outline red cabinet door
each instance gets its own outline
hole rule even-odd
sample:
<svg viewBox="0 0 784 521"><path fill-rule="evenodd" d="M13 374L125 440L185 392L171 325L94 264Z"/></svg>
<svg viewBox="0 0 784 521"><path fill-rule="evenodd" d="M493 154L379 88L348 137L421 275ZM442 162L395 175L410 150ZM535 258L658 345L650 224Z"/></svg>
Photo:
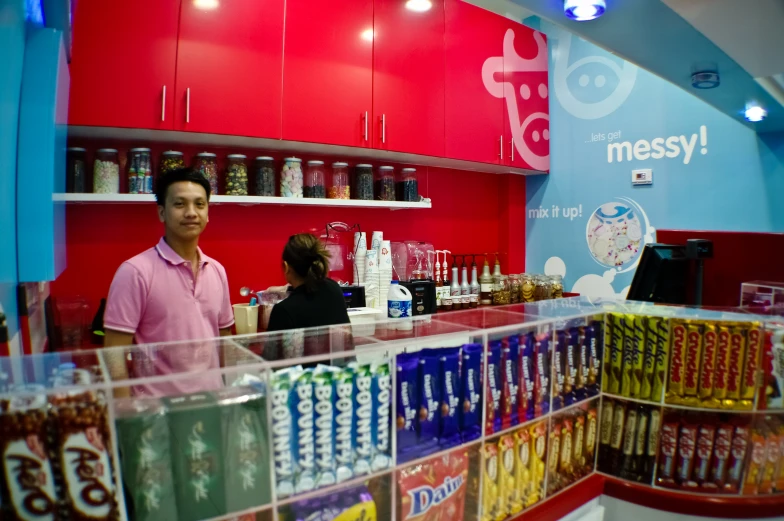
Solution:
<svg viewBox="0 0 784 521"><path fill-rule="evenodd" d="M444 0L434 0L430 9L424 12L408 10L402 0L374 0L373 98L374 132L374 148L435 156L444 156L444 85Z"/></svg>
<svg viewBox="0 0 784 521"><path fill-rule="evenodd" d="M284 0L233 0L220 2L216 8L207 10L198 8L196 3L186 0L182 4L177 62L175 125L177 130L259 137L281 138L281 93L284 11Z"/></svg>
<svg viewBox="0 0 784 521"><path fill-rule="evenodd" d="M69 124L82 125L164 129L173 129L174 86L180 2L155 0L78 0L73 19L74 33L70 78Z"/></svg>
<svg viewBox="0 0 784 521"><path fill-rule="evenodd" d="M372 61L373 39L373 0L286 0L283 89L283 112L282 139L354 146L370 146L372 142Z"/></svg>
<svg viewBox="0 0 784 521"><path fill-rule="evenodd" d="M459 0L446 0L445 67L446 78L445 103L445 152L447 157L489 163L500 163L502 158L504 105L503 100L503 63L502 44L506 24L505 19L493 13Z"/></svg>
<svg viewBox="0 0 784 521"><path fill-rule="evenodd" d="M504 20L506 24L503 47L504 65L504 111L505 163L514 167L543 171L549 171L549 151L550 147L548 73L548 57L546 36L539 32L509 20Z"/></svg>

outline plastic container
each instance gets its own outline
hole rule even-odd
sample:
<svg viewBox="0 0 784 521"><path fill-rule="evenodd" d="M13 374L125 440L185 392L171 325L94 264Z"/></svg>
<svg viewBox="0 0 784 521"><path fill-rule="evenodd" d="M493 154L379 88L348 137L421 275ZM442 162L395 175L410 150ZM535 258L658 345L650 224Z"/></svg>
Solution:
<svg viewBox="0 0 784 521"><path fill-rule="evenodd" d="M563 279L561 275L549 275L550 289L550 294L552 299L556 299L563 298Z"/></svg>
<svg viewBox="0 0 784 521"><path fill-rule="evenodd" d="M388 303L387 302L388 317L396 320L395 329L402 330L408 330L413 329L413 322L411 321L412 313L412 297L410 291L405 287L400 285L399 281L393 280L390 285L387 297Z"/></svg>
<svg viewBox="0 0 784 521"><path fill-rule="evenodd" d="M120 190L120 178L119 171L118 154L116 149L103 148L96 151L93 173L93 192L97 194L118 194Z"/></svg>
<svg viewBox="0 0 784 521"><path fill-rule="evenodd" d="M546 276L542 275L537 275L535 278L535 288L534 295L535 301L549 300L553 296L551 295L552 291L551 284L549 280Z"/></svg>
<svg viewBox="0 0 784 521"><path fill-rule="evenodd" d="M500 279L501 281L494 290L493 295L493 305L505 305L510 303L510 284L507 275L501 275Z"/></svg>
<svg viewBox="0 0 784 521"><path fill-rule="evenodd" d="M509 276L510 291L510 303L518 303L522 301L520 299L521 295L521 290L522 284L520 275L515 274Z"/></svg>
<svg viewBox="0 0 784 521"><path fill-rule="evenodd" d="M354 199L365 200L373 200L373 181L374 183L372 168L371 164L358 164L355 168L353 195Z"/></svg>
<svg viewBox="0 0 784 521"><path fill-rule="evenodd" d="M255 194L258 196L275 197L275 180L274 161L272 157L266 156L260 156L255 158Z"/></svg>
<svg viewBox="0 0 784 521"><path fill-rule="evenodd" d="M280 195L283 197L303 198L303 175L301 167L301 159L294 157L284 159L284 164L282 168L280 182Z"/></svg>
<svg viewBox="0 0 784 521"><path fill-rule="evenodd" d="M217 167L216 154L204 152L197 154L194 164L194 169L205 177L208 181L210 185L211 195L218 195L218 171Z"/></svg>
<svg viewBox="0 0 784 521"><path fill-rule="evenodd" d="M185 165L182 152L176 151L166 151L162 153L160 168L160 175L164 175L169 172L176 169L183 168Z"/></svg>
<svg viewBox="0 0 784 521"><path fill-rule="evenodd" d="M150 148L134 148L129 150L128 159L128 193L133 194L151 194L153 191L153 181L151 167L150 152Z"/></svg>
<svg viewBox="0 0 784 521"><path fill-rule="evenodd" d="M245 163L246 156L242 154L231 154L227 156L228 161L226 177L226 195L241 196L248 196L248 182L247 167Z"/></svg>
<svg viewBox="0 0 784 521"><path fill-rule="evenodd" d="M531 275L527 273L523 273L521 276L520 302L524 303L533 302L535 301L535 297L536 285L535 278Z"/></svg>
<svg viewBox="0 0 784 521"><path fill-rule="evenodd" d="M332 176L330 185L328 189L328 198L333 199L350 199L350 184L348 172L348 164L344 162L336 162L332 164Z"/></svg>
<svg viewBox="0 0 784 521"><path fill-rule="evenodd" d="M400 173L397 184L397 201L415 202L419 202L418 183L416 168L403 168Z"/></svg>
<svg viewBox="0 0 784 521"><path fill-rule="evenodd" d="M305 198L326 198L326 190L324 170L324 162L317 160L307 161L303 194Z"/></svg>
<svg viewBox="0 0 784 521"><path fill-rule="evenodd" d="M394 168L391 166L379 166L376 172L374 187L375 196L377 200L386 201L395 201L395 183Z"/></svg>
<svg viewBox="0 0 784 521"><path fill-rule="evenodd" d="M71 193L82 193L86 192L86 149L78 147L71 147L67 149L66 184L66 192Z"/></svg>

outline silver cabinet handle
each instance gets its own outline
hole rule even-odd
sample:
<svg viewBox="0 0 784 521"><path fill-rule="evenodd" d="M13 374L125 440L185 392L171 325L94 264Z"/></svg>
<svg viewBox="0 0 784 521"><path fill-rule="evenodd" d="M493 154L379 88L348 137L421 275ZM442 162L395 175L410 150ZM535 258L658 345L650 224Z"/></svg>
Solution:
<svg viewBox="0 0 784 521"><path fill-rule="evenodd" d="M186 88L186 123L190 123L190 88Z"/></svg>
<svg viewBox="0 0 784 521"><path fill-rule="evenodd" d="M514 161L514 145L513 140L510 141L511 155L511 160Z"/></svg>
<svg viewBox="0 0 784 521"><path fill-rule="evenodd" d="M499 156L503 161L503 136L501 136L499 140L500 146L500 152Z"/></svg>
<svg viewBox="0 0 784 521"><path fill-rule="evenodd" d="M166 97L166 85L163 85L162 96L162 104L161 121L165 121L165 117Z"/></svg>
<svg viewBox="0 0 784 521"><path fill-rule="evenodd" d="M385 143L385 114L382 114L382 143Z"/></svg>
<svg viewBox="0 0 784 521"><path fill-rule="evenodd" d="M364 117L364 140L368 142L368 113L366 110Z"/></svg>

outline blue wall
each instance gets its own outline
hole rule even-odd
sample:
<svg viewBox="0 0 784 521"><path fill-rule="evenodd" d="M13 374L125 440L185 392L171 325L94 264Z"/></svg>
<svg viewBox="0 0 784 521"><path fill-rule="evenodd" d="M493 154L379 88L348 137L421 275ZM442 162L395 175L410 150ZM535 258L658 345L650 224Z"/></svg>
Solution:
<svg viewBox="0 0 784 521"><path fill-rule="evenodd" d="M550 60L551 175L527 178L527 272L563 274L566 289L590 295L626 294L643 244L655 241L655 229L731 230L764 232L784 231L784 212L777 211L784 191L784 135L759 137L756 133L683 90L563 30L543 22L541 28L548 36ZM632 169L653 169L653 185L632 187Z"/></svg>

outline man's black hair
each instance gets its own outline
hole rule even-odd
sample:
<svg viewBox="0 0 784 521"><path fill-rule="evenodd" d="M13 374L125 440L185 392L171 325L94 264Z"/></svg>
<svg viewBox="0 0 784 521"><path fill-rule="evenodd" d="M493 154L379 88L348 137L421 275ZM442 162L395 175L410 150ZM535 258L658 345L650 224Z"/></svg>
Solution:
<svg viewBox="0 0 784 521"><path fill-rule="evenodd" d="M157 181L156 190L156 201L159 206L165 206L166 197L169 186L178 182L188 181L198 184L204 188L206 192L208 202L211 194L209 181L204 176L190 167L185 167L173 170L159 177Z"/></svg>

